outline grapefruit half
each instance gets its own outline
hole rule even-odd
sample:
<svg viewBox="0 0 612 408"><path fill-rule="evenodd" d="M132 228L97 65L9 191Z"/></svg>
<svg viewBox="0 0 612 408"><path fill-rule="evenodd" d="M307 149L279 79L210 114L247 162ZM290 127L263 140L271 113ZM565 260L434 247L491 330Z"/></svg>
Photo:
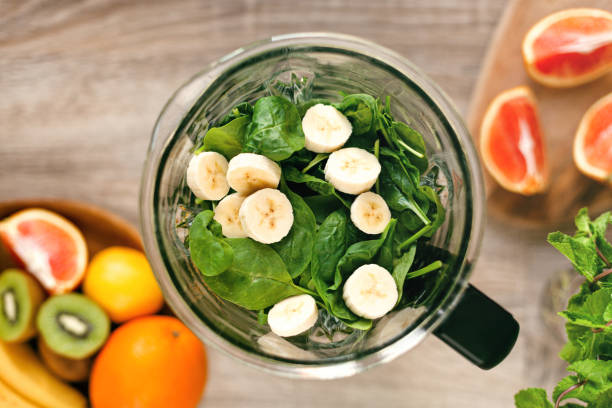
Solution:
<svg viewBox="0 0 612 408"><path fill-rule="evenodd" d="M573 151L574 161L579 170L584 174L594 179L612 184L612 93L609 93L598 101L588 109L582 119L575 136Z"/></svg>
<svg viewBox="0 0 612 408"><path fill-rule="evenodd" d="M552 87L570 87L585 83L595 79L612 70L612 13L598 9L581 8L564 10L550 15L541 20L530 29L523 40L522 48L523 58L528 74L537 82Z"/></svg>
<svg viewBox="0 0 612 408"><path fill-rule="evenodd" d="M66 293L75 288L83 279L87 265L88 251L83 235L70 221L52 212L41 209L28 209L16 213L0 222L0 239L19 263L29 272L36 277L45 289L53 294Z"/></svg>
<svg viewBox="0 0 612 408"><path fill-rule="evenodd" d="M547 162L545 148L535 99L530 89L524 85L503 92L496 97L490 104L486 112L482 123L480 135L480 148L483 161L489 172L501 186L510 191L525 195L532 195L543 191L546 187L548 180Z"/></svg>

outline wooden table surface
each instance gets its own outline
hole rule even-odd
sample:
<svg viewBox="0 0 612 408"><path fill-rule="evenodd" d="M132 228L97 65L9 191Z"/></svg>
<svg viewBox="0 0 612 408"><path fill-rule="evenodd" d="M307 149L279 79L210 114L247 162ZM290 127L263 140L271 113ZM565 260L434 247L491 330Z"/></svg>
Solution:
<svg viewBox="0 0 612 408"><path fill-rule="evenodd" d="M0 5L0 200L27 197L63 197L90 202L111 210L136 224L140 173L153 123L168 97L184 81L213 60L246 43L275 34L299 31L337 31L361 36L391 48L408 57L440 84L464 114L488 43L506 4L504 0L467 0L375 1L371 0L257 1L253 0L193 1L51 1L1 0ZM546 231L523 229L489 218L482 251L471 281L518 317L523 329L511 357L491 371L480 371L432 336L416 349L394 361L351 378L326 382L289 380L258 372L210 349L209 381L202 407L373 407L484 408L513 406L513 393L527 385L548 387L563 376L563 364L555 357L562 343L543 323L540 304L549 276L569 265L545 243Z"/></svg>

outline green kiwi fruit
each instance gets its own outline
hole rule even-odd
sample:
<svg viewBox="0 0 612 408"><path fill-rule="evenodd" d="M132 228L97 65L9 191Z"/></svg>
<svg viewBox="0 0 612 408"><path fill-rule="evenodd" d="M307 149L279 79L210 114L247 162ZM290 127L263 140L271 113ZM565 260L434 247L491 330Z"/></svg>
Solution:
<svg viewBox="0 0 612 408"><path fill-rule="evenodd" d="M0 276L0 340L8 342L22 342L34 336L37 332L35 322L36 315L40 306L44 299L45 293L34 277L23 271L15 269L6 269Z"/></svg>
<svg viewBox="0 0 612 408"><path fill-rule="evenodd" d="M47 346L54 352L64 357L75 359L83 359L90 356L100 349L108 337L110 329L110 321L106 312L92 300L81 294L72 293L49 297L40 308L37 318L37 327Z"/></svg>
<svg viewBox="0 0 612 408"><path fill-rule="evenodd" d="M38 336L38 350L42 360L49 370L62 379L69 382L81 382L86 380L89 376L92 362L91 358L79 359L72 359L61 356L50 349L46 344L42 336Z"/></svg>

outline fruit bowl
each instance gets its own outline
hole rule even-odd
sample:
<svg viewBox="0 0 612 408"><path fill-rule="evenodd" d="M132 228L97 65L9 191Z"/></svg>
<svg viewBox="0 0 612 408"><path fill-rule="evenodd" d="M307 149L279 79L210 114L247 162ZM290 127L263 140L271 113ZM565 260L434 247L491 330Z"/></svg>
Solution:
<svg viewBox="0 0 612 408"><path fill-rule="evenodd" d="M138 231L129 223L105 210L89 204L60 199L38 199L34 198L6 201L0 202L0 220L5 218L18 211L30 208L38 208L48 210L58 214L73 222L82 233L89 249L89 258L105 248L118 245L141 250L142 246ZM19 363L5 365L3 374L11 377L22 385L21 394L29 396L33 393L39 393L38 397L46 399L51 406L60 400L69 405L69 401L73 401L78 406L82 400L82 396L74 397L76 392L53 381L54 386L49 386L44 390L37 391L37 382L44 381L42 377L38 378L31 367L40 367L40 362L33 351L30 345L37 342L32 340L22 345L3 345L1 356L9 356ZM0 245L0 271L17 266L3 245ZM14 392L5 387L4 381L0 381L0 401L12 402L11 398L16 398ZM79 382L75 387L85 394L87 393L87 383ZM29 402L23 402L24 406L28 406ZM46 398L47 393L49 398L58 398L55 400ZM7 372L14 369L12 373ZM42 348L39 342L38 347Z"/></svg>

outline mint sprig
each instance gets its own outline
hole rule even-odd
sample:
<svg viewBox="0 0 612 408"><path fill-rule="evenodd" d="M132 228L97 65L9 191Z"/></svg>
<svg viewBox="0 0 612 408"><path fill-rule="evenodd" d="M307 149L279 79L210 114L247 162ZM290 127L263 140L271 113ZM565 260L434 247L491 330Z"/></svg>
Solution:
<svg viewBox="0 0 612 408"><path fill-rule="evenodd" d="M568 408L585 407L565 400L576 399L586 403L587 408L612 408L612 244L606 240L607 227L612 223L612 212L606 212L594 220L590 219L587 208L582 208L575 218L577 232L572 236L559 232L550 233L547 241L569 259L577 272L586 278L579 291L570 299L566 310L558 313L567 320L566 327L568 341L560 353L560 357L570 363L567 369L572 374L562 379L555 388L552 395L553 404L547 399L546 391L540 388L524 389L515 395L515 404L517 408L558 408L562 406Z"/></svg>

